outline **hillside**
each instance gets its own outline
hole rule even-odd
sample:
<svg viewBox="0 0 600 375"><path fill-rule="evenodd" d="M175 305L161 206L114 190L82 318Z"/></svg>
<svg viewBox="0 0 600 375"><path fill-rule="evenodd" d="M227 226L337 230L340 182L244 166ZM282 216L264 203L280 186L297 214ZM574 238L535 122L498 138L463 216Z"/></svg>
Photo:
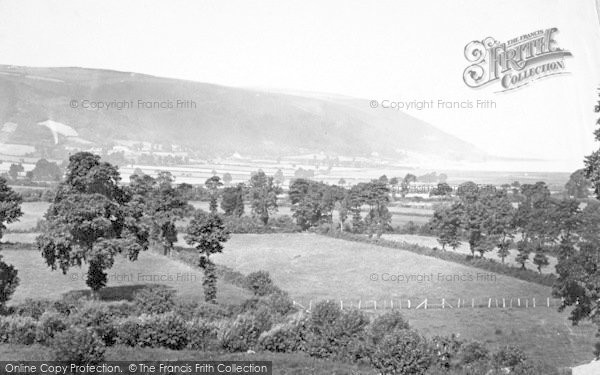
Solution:
<svg viewBox="0 0 600 375"><path fill-rule="evenodd" d="M329 155L358 157L371 155L374 151L382 156L400 160L408 154L458 161L481 161L486 154L474 146L402 112L370 108L367 100L360 100L320 96L306 97L241 89L132 73L78 68L39 68L0 66L0 142L6 145L13 144L35 146L41 143L49 145L62 142L72 148L88 148L116 141L145 142L176 145L205 157L227 156L237 153L252 157L297 155L303 153L324 152ZM133 102L132 108L83 109L82 100L97 102ZM172 102L175 108L157 109L138 108L138 100L145 102ZM176 108L177 100L194 102L190 108ZM71 100L77 100L77 108L70 108Z"/></svg>

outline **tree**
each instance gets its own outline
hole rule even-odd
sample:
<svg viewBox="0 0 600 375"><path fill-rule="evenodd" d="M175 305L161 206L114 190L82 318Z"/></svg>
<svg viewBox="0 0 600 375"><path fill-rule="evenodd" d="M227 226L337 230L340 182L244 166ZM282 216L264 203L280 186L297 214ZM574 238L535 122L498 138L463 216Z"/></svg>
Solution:
<svg viewBox="0 0 600 375"><path fill-rule="evenodd" d="M408 173L401 182L400 191L402 198L404 198L409 191L411 181L412 182L416 182L417 178L415 175Z"/></svg>
<svg viewBox="0 0 600 375"><path fill-rule="evenodd" d="M445 246L448 245L454 249L454 250L460 246L460 238L462 221L464 214L463 207L460 202L457 202L448 207L443 206L435 210L434 215L431 222L434 229L438 236L438 242L442 245L442 249L445 250Z"/></svg>
<svg viewBox="0 0 600 375"><path fill-rule="evenodd" d="M48 265L54 270L60 267L65 274L71 266L81 266L85 263L89 265L86 283L97 297L98 291L106 285L107 277L105 270L111 268L118 254L125 254L130 261L136 260L140 251L148 249L148 228L140 221L143 213L140 207L131 201L131 192L119 186L120 177L116 168L108 163L101 162L99 156L86 152L80 152L70 157L65 181L59 185L54 201L46 213L47 228L37 239L37 245Z"/></svg>
<svg viewBox="0 0 600 375"><path fill-rule="evenodd" d="M222 252L224 243L230 238L230 234L219 215L215 213L208 213L200 210L196 212L187 229L187 234L184 239L189 245L195 247L199 254L198 265L204 272L203 286L204 290L205 302L216 303L217 289L217 280L216 267L210 258L211 255Z"/></svg>
<svg viewBox="0 0 600 375"><path fill-rule="evenodd" d="M559 277L553 288L554 295L563 299L560 312L572 305L572 308L569 319L576 325L582 320L589 319L599 328L597 334L600 335L600 242L598 238L598 225L600 221L597 203L593 203L584 209L581 216L580 239L576 245L571 241L563 239L556 268ZM585 158L584 178L590 179L596 198L600 199L600 149ZM594 135L596 141L600 141L600 128L596 128ZM600 343L596 343L596 355L600 356ZM600 112L600 100L595 107L595 112ZM600 118L596 124L600 125Z"/></svg>
<svg viewBox="0 0 600 375"><path fill-rule="evenodd" d="M12 180L17 180L19 173L23 172L25 170L24 169L23 165L19 163L20 164L12 164L10 165L8 175L10 176Z"/></svg>
<svg viewBox="0 0 600 375"><path fill-rule="evenodd" d="M539 271L549 263L546 254L553 248L561 230L553 218L556 203L550 196L550 191L544 182L538 182L535 184L525 184L521 185L521 194L524 200L520 203L516 212L515 223L522 235L517 247L519 251L518 261L524 269L525 262L528 258L529 254L534 253L534 262L538 267Z"/></svg>
<svg viewBox="0 0 600 375"><path fill-rule="evenodd" d="M252 175L249 184L249 195L252 215L259 218L265 226L268 224L269 218L272 215L277 212L278 207L277 202L277 194L282 190L274 184L273 177L268 176L262 171L258 171Z"/></svg>
<svg viewBox="0 0 600 375"><path fill-rule="evenodd" d="M209 178L205 181L205 185L208 190L210 194L210 198L209 209L211 213L217 213L218 207L217 200L218 202L218 197L219 189L223 184L218 176L214 175L214 176Z"/></svg>
<svg viewBox="0 0 600 375"><path fill-rule="evenodd" d="M289 195L291 203L291 209L298 225L304 230L320 224L324 222L331 223L333 220L332 214L336 204L344 199L344 189L337 186L330 186L322 182L318 182L302 179L297 179L292 182L289 191Z"/></svg>
<svg viewBox="0 0 600 375"><path fill-rule="evenodd" d="M0 240L7 225L16 221L23 215L21 208L22 199L21 196L12 190L8 185L6 179L0 177ZM17 270L11 265L6 264L2 261L2 257L0 254L0 311L14 292L19 282Z"/></svg>
<svg viewBox="0 0 600 375"><path fill-rule="evenodd" d="M580 199L587 198L589 195L589 189L591 186L591 182L586 177L584 169L579 169L572 173L568 181L565 185L565 189L568 196Z"/></svg>
<svg viewBox="0 0 600 375"><path fill-rule="evenodd" d="M344 187L346 184L346 180L344 178L340 178L339 182L338 180L338 185L342 187Z"/></svg>
<svg viewBox="0 0 600 375"><path fill-rule="evenodd" d="M244 184L240 183L235 187L228 187L224 189L222 194L221 209L226 213L224 214L228 216L232 215L237 217L241 217L244 213Z"/></svg>
<svg viewBox="0 0 600 375"><path fill-rule="evenodd" d="M437 187L433 189L430 193L431 196L449 196L452 192L452 187L446 183L442 183L438 183Z"/></svg>
<svg viewBox="0 0 600 375"><path fill-rule="evenodd" d="M143 217L150 227L150 236L152 240L162 246L164 255L170 255L173 248L173 244L177 241L177 235L176 222L184 217L187 207L187 200L184 198L179 189L175 189L172 184L174 180L170 172L160 172L155 180L147 175L132 175L130 178L130 188L133 194L132 198L132 202L138 205L143 210Z"/></svg>

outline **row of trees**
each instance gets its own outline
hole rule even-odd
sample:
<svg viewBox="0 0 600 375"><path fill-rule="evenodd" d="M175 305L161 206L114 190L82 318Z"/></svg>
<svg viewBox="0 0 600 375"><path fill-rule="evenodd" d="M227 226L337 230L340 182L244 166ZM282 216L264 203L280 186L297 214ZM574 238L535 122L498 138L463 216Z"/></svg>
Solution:
<svg viewBox="0 0 600 375"><path fill-rule="evenodd" d="M558 198L552 197L546 183L526 184L520 186L520 200L518 204L512 202L508 189L491 186L479 187L471 181L460 185L457 191L458 200L449 205L444 205L436 209L431 224L443 249L447 246L456 249L462 240L468 242L472 254L479 253L481 257L496 249L502 261L509 255L509 248L515 245L518 251L516 260L524 267L534 253L532 261L540 271L549 264L548 254L560 255L566 243L575 243L582 238L587 238L594 234L600 221L600 205L593 201L583 204L573 198Z"/></svg>
<svg viewBox="0 0 600 375"><path fill-rule="evenodd" d="M25 173L25 180L34 181L42 181L59 182L63 175L63 172L59 165L42 158L37 161L33 169ZM19 180L19 175L25 171L25 169L21 163L14 163L10 165L7 175L13 182Z"/></svg>

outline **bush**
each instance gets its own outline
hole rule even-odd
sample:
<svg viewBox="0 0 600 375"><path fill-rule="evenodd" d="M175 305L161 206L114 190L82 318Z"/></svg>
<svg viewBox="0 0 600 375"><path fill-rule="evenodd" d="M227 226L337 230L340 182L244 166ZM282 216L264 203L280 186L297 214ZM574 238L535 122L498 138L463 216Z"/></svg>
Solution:
<svg viewBox="0 0 600 375"><path fill-rule="evenodd" d="M36 341L43 344L47 344L54 338L56 334L65 330L68 328L64 316L57 312L47 311L40 317L37 328L36 337Z"/></svg>
<svg viewBox="0 0 600 375"><path fill-rule="evenodd" d="M194 314L194 318L201 318L210 321L220 320L226 318L232 317L231 311L224 307L220 305L208 303L202 303L195 309Z"/></svg>
<svg viewBox="0 0 600 375"><path fill-rule="evenodd" d="M489 350L481 343L476 341L472 341L462 345L460 351L458 355L461 363L465 364L469 364L489 359Z"/></svg>
<svg viewBox="0 0 600 375"><path fill-rule="evenodd" d="M394 330L398 329L409 329L409 324L401 314L401 313L397 311L393 311L377 316L370 325L369 330L369 335L373 343L376 344L388 333Z"/></svg>
<svg viewBox="0 0 600 375"><path fill-rule="evenodd" d="M262 331L260 328L261 324L254 316L247 314L239 315L233 322L229 322L225 328L220 341L222 347L231 352L247 351L255 346Z"/></svg>
<svg viewBox="0 0 600 375"><path fill-rule="evenodd" d="M269 294L273 292L275 287L271 278L268 271L260 271L252 272L246 276L246 288L252 291L255 295L260 296L264 296Z"/></svg>
<svg viewBox="0 0 600 375"><path fill-rule="evenodd" d="M259 338L257 346L263 350L282 353L292 353L305 350L305 345L304 345L306 330L306 319L297 319L297 320L283 324L279 324L274 326L268 331L262 333Z"/></svg>
<svg viewBox="0 0 600 375"><path fill-rule="evenodd" d="M186 321L180 316L170 311L169 313L157 315L143 315L140 317L139 336L137 342L137 346L148 347L162 347L175 350L180 350L186 347L188 343L188 327Z"/></svg>
<svg viewBox="0 0 600 375"><path fill-rule="evenodd" d="M425 373L432 363L433 354L427 342L424 338L414 331L409 329L401 329L390 332L384 336L376 347L370 359L371 365L384 374L421 374Z"/></svg>
<svg viewBox="0 0 600 375"><path fill-rule="evenodd" d="M507 367L512 369L519 365L523 364L527 359L527 357L524 352L520 349L516 347L510 346L505 346L493 355L493 362L499 367Z"/></svg>
<svg viewBox="0 0 600 375"><path fill-rule="evenodd" d="M79 365L92 364L98 364L104 360L105 346L101 339L91 330L80 328L72 328L56 334L50 345L53 349L53 360L60 361L71 362Z"/></svg>
<svg viewBox="0 0 600 375"><path fill-rule="evenodd" d="M34 343L36 339L37 321L31 317L13 316L4 316L0 318L0 342L5 342L13 344L17 344L30 345Z"/></svg>
<svg viewBox="0 0 600 375"><path fill-rule="evenodd" d="M264 303L272 312L282 316L285 316L289 314L297 311L297 309L295 308L292 300L286 292L281 291L279 292L271 293L271 294L261 299L262 303Z"/></svg>
<svg viewBox="0 0 600 375"><path fill-rule="evenodd" d="M103 341L106 346L112 346L115 342L117 335L117 320L122 316L108 306L108 305L90 301L83 305L77 312L70 315L69 320L72 325L83 328L90 329Z"/></svg>
<svg viewBox="0 0 600 375"><path fill-rule="evenodd" d="M160 285L156 285L141 289L135 293L133 302L136 310L139 314L163 314L173 310L175 307L175 291L164 286Z"/></svg>
<svg viewBox="0 0 600 375"><path fill-rule="evenodd" d="M436 336L432 338L432 347L434 351L435 357L435 361L440 368L450 368L454 364L456 364L456 360L460 351L463 342L458 339L456 335L452 334L452 335L448 337Z"/></svg>
<svg viewBox="0 0 600 375"><path fill-rule="evenodd" d="M270 230L258 219L247 216L238 217L232 216L224 216L224 223L227 230L231 233L265 233Z"/></svg>
<svg viewBox="0 0 600 375"><path fill-rule="evenodd" d="M11 312L12 314L24 317L30 317L37 320L48 310L54 307L54 302L49 300L37 299L26 299L25 301L16 305L11 308Z"/></svg>
<svg viewBox="0 0 600 375"><path fill-rule="evenodd" d="M5 304L10 298L16 289L19 283L18 272L12 265L8 265L2 261L2 256L0 256L0 311L4 308Z"/></svg>
<svg viewBox="0 0 600 375"><path fill-rule="evenodd" d="M140 320L137 316L124 319L120 320L117 324L117 332L116 343L133 347L138 346L142 329Z"/></svg>
<svg viewBox="0 0 600 375"><path fill-rule="evenodd" d="M198 319L198 320L188 323L187 333L188 331L187 348L195 350L207 351L215 345L217 340L217 327L205 320Z"/></svg>
<svg viewBox="0 0 600 375"><path fill-rule="evenodd" d="M308 322L307 345L306 343L307 352L311 355L319 358L348 357L355 357L360 354L355 351L360 351L361 345L354 345L364 339L364 330L369 322L365 315L358 310L342 311L336 303L330 302L318 302L311 314ZM353 351L349 352L346 347L352 342Z"/></svg>

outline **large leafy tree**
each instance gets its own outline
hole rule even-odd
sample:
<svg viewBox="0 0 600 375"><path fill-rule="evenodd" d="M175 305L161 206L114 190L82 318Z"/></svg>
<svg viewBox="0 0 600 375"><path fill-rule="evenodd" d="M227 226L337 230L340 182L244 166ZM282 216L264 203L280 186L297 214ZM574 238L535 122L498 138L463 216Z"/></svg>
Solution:
<svg viewBox="0 0 600 375"><path fill-rule="evenodd" d="M178 219L182 219L187 209L187 202L184 198L180 190L174 189L173 184L174 180L170 172L160 172L156 179L144 174L138 174L130 176L130 188L133 194L130 205L134 205L143 211L145 222L149 224L151 229L150 234L151 239L162 247L165 255L170 255L173 248L173 244L177 241L177 234L176 223Z"/></svg>
<svg viewBox="0 0 600 375"><path fill-rule="evenodd" d="M311 227L326 222L331 223L333 219L332 216L336 203L344 199L344 189L337 186L332 186L319 182L303 179L295 179L290 186L289 194L293 216L300 227L305 230Z"/></svg>
<svg viewBox="0 0 600 375"><path fill-rule="evenodd" d="M45 159L39 159L36 163L34 169L30 172L32 172L32 176L35 180L52 181L58 181L62 178L63 172L59 166L55 162L50 162Z"/></svg>
<svg viewBox="0 0 600 375"><path fill-rule="evenodd" d="M584 169L579 169L571 174L569 180L565 185L565 189L568 196L580 199L587 198L589 195L589 189L592 185L590 181L586 176Z"/></svg>
<svg viewBox="0 0 600 375"><path fill-rule="evenodd" d="M214 213L209 213L199 210L191 221L187 229L187 234L184 238L188 244L196 248L199 254L198 265L204 272L203 284L205 300L206 302L215 303L217 294L217 280L216 267L210 257L214 254L223 252L223 243L230 239L230 234L219 215Z"/></svg>
<svg viewBox="0 0 600 375"><path fill-rule="evenodd" d="M277 202L277 194L279 194L281 190L274 182L273 177L266 175L263 171L259 171L252 174L249 184L249 196L251 207L252 216L259 218L264 223L265 227L268 223L270 216L277 212L278 207Z"/></svg>
<svg viewBox="0 0 600 375"><path fill-rule="evenodd" d="M244 213L245 208L244 203L245 188L244 184L241 183L234 187L228 187L223 190L221 204L221 208L227 216L233 215L231 216L241 217Z"/></svg>
<svg viewBox="0 0 600 375"><path fill-rule="evenodd" d="M440 206L435 211L431 221L431 225L438 237L438 242L442 245L442 249L445 250L447 245L454 249L458 248L460 245L462 219L464 215L464 208L460 201L448 206Z"/></svg>
<svg viewBox="0 0 600 375"><path fill-rule="evenodd" d="M223 185L220 178L215 175L205 180L205 185L208 190L210 195L209 208L210 212L217 213L218 207L218 200L219 190Z"/></svg>
<svg viewBox="0 0 600 375"><path fill-rule="evenodd" d="M576 244L563 238L556 268L559 277L554 287L554 295L563 298L562 311L572 305L570 317L574 325L583 320L589 319L596 324L600 336L600 215L600 210L597 202L590 202L581 213L581 223L577 229L579 240ZM591 182L596 198L600 200L600 149L585 158L584 174ZM596 141L600 141L600 127L594 133ZM600 343L596 343L596 356L600 356ZM600 100L594 110L600 113ZM596 124L600 125L600 118Z"/></svg>
<svg viewBox="0 0 600 375"><path fill-rule="evenodd" d="M371 236L375 233L379 238L391 225L391 214L389 211L388 206L391 199L389 186L386 180L377 179L363 185L362 195L364 203L370 207L367 215L364 220L366 225L367 233Z"/></svg>
<svg viewBox="0 0 600 375"><path fill-rule="evenodd" d="M9 187L6 179L0 177L0 240L7 224L17 221L23 214L21 207L22 199L20 195L15 192ZM11 265L6 264L2 261L2 257L0 254L0 310L14 292L19 282L16 269Z"/></svg>
<svg viewBox="0 0 600 375"><path fill-rule="evenodd" d="M527 184L521 185L521 193L523 200L517 209L515 222L521 234L521 240L516 244L519 252L517 259L524 269L525 262L529 259L529 254L534 253L533 262L541 273L542 268L549 264L547 254L554 250L560 229L552 218L553 211L555 210L556 202L551 198L549 189L544 182L538 182L534 184Z"/></svg>
<svg viewBox="0 0 600 375"><path fill-rule="evenodd" d="M49 266L54 270L59 268L65 273L72 267L87 264L88 268L86 283L95 294L107 283L106 270L112 267L118 254L124 255L131 261L136 260L140 251L148 248L148 228L140 221L144 213L138 205L132 203L132 192L119 186L120 177L116 167L101 161L99 156L86 152L80 152L70 157L65 181L60 184L54 201L46 213L47 228L37 239L37 245Z"/></svg>

